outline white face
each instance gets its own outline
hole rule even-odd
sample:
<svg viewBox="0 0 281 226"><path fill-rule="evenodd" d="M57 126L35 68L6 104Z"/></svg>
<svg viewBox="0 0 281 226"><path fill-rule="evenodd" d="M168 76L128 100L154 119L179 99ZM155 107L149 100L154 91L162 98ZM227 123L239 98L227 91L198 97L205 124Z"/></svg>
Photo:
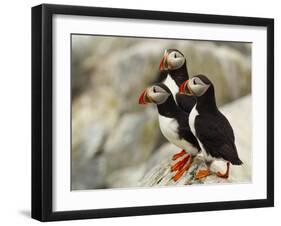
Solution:
<svg viewBox="0 0 281 226"><path fill-rule="evenodd" d="M207 91L210 86L210 84L206 84L198 77L195 77L191 78L188 82L186 89L187 89L191 90L192 94L196 96L201 96Z"/></svg>
<svg viewBox="0 0 281 226"><path fill-rule="evenodd" d="M169 53L166 60L167 62L168 69L173 70L175 70L181 67L182 67L185 62L185 58L184 57L180 52L176 51L173 51Z"/></svg>
<svg viewBox="0 0 281 226"><path fill-rule="evenodd" d="M153 102L157 104L161 104L165 102L171 94L166 91L166 90L159 86L155 85L151 86L152 87L147 88L146 98L147 98L149 102Z"/></svg>
<svg viewBox="0 0 281 226"><path fill-rule="evenodd" d="M179 51L175 50L165 50L162 60L160 64L160 70L175 70L183 66L185 62L185 57Z"/></svg>

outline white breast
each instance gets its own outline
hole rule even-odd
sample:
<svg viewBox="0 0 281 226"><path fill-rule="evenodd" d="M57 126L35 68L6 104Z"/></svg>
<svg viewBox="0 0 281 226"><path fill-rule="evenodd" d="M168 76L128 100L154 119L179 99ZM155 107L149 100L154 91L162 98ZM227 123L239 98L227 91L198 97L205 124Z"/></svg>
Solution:
<svg viewBox="0 0 281 226"><path fill-rule="evenodd" d="M189 124L191 131L196 138L197 138L196 134L195 125L195 120L196 118L199 114L197 110L196 109L196 104L191 111L189 115Z"/></svg>
<svg viewBox="0 0 281 226"><path fill-rule="evenodd" d="M182 149L184 149L189 153L193 155L197 154L198 152L198 150L191 144L185 140L184 139L180 139L178 133L178 125L179 127L177 120L172 118L169 118L159 115L159 123L160 129L163 135L168 141Z"/></svg>
<svg viewBox="0 0 281 226"><path fill-rule="evenodd" d="M175 101L176 101L176 98L175 97L179 90L179 88L176 83L171 77L169 73L163 83L164 84L169 88L173 96Z"/></svg>
<svg viewBox="0 0 281 226"><path fill-rule="evenodd" d="M162 116L159 113L159 123L160 129L165 138L169 140L172 143L179 139L177 131L178 131L178 124L176 120L175 119Z"/></svg>

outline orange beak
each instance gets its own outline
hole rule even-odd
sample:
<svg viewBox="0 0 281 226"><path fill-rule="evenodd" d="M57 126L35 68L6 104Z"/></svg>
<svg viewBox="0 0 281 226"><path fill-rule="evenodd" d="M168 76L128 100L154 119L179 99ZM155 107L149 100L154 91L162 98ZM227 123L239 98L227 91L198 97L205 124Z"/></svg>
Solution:
<svg viewBox="0 0 281 226"><path fill-rule="evenodd" d="M159 70L162 71L163 71L164 67L164 55L163 58L162 58L159 66Z"/></svg>
<svg viewBox="0 0 281 226"><path fill-rule="evenodd" d="M146 89L143 91L142 92L139 98L139 104L143 104L142 105L146 104L145 98L147 89Z"/></svg>
<svg viewBox="0 0 281 226"><path fill-rule="evenodd" d="M188 82L188 80L184 81L186 82L183 82L179 88L179 92L185 94L185 88Z"/></svg>
<svg viewBox="0 0 281 226"><path fill-rule="evenodd" d="M162 71L165 69L166 59L168 55L167 50L165 50L163 57L161 60L159 67L159 70Z"/></svg>

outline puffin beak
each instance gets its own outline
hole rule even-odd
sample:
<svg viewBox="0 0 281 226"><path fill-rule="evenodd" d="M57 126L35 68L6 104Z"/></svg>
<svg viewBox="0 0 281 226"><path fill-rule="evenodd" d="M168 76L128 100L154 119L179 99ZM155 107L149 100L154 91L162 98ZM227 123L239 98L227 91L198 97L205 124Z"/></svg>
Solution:
<svg viewBox="0 0 281 226"><path fill-rule="evenodd" d="M193 96L192 90L191 89L188 83L189 83L189 80L186 80L186 81L182 83L179 89L179 91L181 94L185 94L189 96ZM187 90L185 89L187 86Z"/></svg>
<svg viewBox="0 0 281 226"><path fill-rule="evenodd" d="M161 60L159 67L159 70L162 71L164 70L164 65L165 67L167 57L168 55L167 50L165 50L163 57Z"/></svg>
<svg viewBox="0 0 281 226"><path fill-rule="evenodd" d="M148 103L150 101L146 101L148 100L147 95L147 89L143 90L139 98L139 104L142 104L143 105Z"/></svg>
<svg viewBox="0 0 281 226"><path fill-rule="evenodd" d="M189 83L189 80L185 80L187 81L183 82L179 88L179 93L184 94L191 96L193 95L192 91L189 86L188 81ZM187 93L185 89L187 87L188 89Z"/></svg>
<svg viewBox="0 0 281 226"><path fill-rule="evenodd" d="M179 93L184 94L185 94L185 87L188 82L188 80L187 80L181 84L179 88Z"/></svg>

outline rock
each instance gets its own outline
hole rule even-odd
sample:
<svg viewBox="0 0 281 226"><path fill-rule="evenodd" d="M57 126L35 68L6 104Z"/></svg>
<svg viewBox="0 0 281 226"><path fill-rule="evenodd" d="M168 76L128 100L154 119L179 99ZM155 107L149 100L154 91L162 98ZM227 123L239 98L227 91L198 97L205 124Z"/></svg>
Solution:
<svg viewBox="0 0 281 226"><path fill-rule="evenodd" d="M85 95L81 98L77 99L73 104L72 109L73 114L72 115L72 163L80 166L85 164L99 152L102 151L103 146L107 136L111 131L114 127L117 122L119 116L119 112L114 108L111 103L111 98L109 94L105 94L102 102L90 96ZM91 102L95 103L96 108L92 108ZM79 114L75 113L79 111Z"/></svg>
<svg viewBox="0 0 281 226"><path fill-rule="evenodd" d="M85 164L85 160L86 161L94 157L100 150L104 141L106 133L106 129L102 124L97 123L91 127L86 128L83 132L82 131L79 149L80 150L74 158L75 159L79 159L78 164L81 165Z"/></svg>
<svg viewBox="0 0 281 226"><path fill-rule="evenodd" d="M122 170L117 170L110 174L106 179L106 187L111 188L119 188L126 187L124 188L134 187L138 186L139 181L142 177L144 174L146 164L144 163L133 166L128 167L124 168L120 169Z"/></svg>
<svg viewBox="0 0 281 226"><path fill-rule="evenodd" d="M133 166L146 160L150 157L152 151L157 143L158 138L160 134L159 130L154 128L158 128L158 118L156 112L149 109L142 113L132 113L123 115L118 124L107 139L107 140L104 146L104 154L107 160L107 164L108 174L117 169L120 169L124 167Z"/></svg>
<svg viewBox="0 0 281 226"><path fill-rule="evenodd" d="M190 75L203 74L208 76L213 83L215 87L216 91L216 98L218 105L223 105L249 93L251 89L251 67L250 58L248 55L244 55L236 49L231 48L228 46L222 45L218 46L214 43L210 42L190 42L189 44L183 46L183 51L186 52L189 72Z"/></svg>
<svg viewBox="0 0 281 226"><path fill-rule="evenodd" d="M175 161L172 160L172 156L182 150L172 144L168 143L160 147L150 159L147 164L146 170L143 177L139 181L139 186L143 186L147 187L154 186L159 186L182 185L203 183L222 183L227 182L223 179L219 178L214 175L208 177L201 180L196 180L195 177L197 170L206 167L202 155L198 155L194 160L192 165L189 170L185 172L183 176L176 182L171 178L177 173L171 171L172 165L184 158L184 156Z"/></svg>
<svg viewBox="0 0 281 226"><path fill-rule="evenodd" d="M80 190L93 189L106 188L105 177L106 179L106 171L105 158L100 155L88 160L87 164L79 165L72 165L72 174L71 189L74 190Z"/></svg>

